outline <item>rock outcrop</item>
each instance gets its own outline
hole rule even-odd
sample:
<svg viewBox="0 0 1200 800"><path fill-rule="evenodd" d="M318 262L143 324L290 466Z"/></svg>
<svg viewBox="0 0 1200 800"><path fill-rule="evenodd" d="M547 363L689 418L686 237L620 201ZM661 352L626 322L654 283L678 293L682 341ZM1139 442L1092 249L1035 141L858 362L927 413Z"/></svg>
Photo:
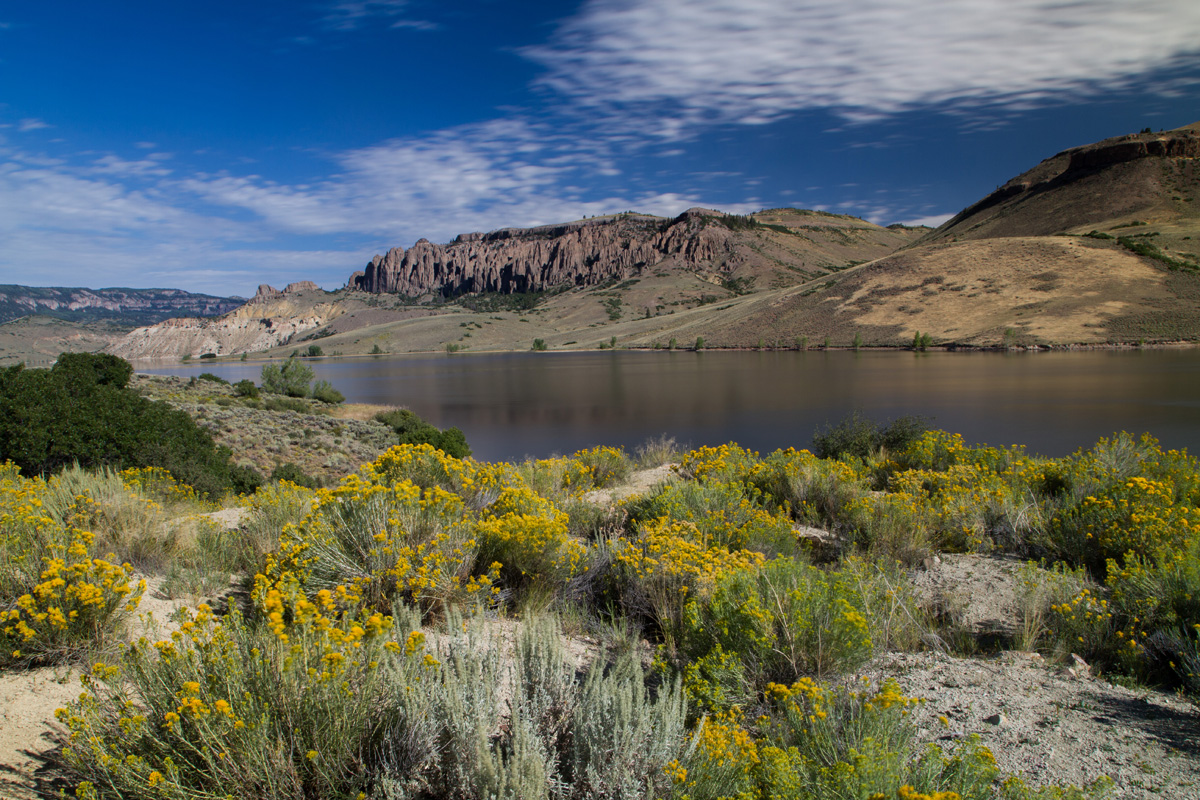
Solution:
<svg viewBox="0 0 1200 800"><path fill-rule="evenodd" d="M177 318L133 330L105 351L129 359L178 358L185 356L197 357L206 353L225 355L264 350L288 343L298 335L320 327L341 315L341 305L337 302L311 297L314 292L323 294L317 285L309 280L290 284L283 292L265 284L260 285L254 298L233 311L215 319Z"/></svg>
<svg viewBox="0 0 1200 800"><path fill-rule="evenodd" d="M738 219L717 211L693 208L671 221L632 213L527 229L506 228L488 233L464 233L445 246L420 239L410 249L396 248L374 257L364 270L353 274L346 286L375 293L396 293L412 297L439 295L447 297L476 292L526 292L561 286L587 286L630 277L671 257L688 268L732 269L739 259L730 241L734 227L729 221Z"/></svg>

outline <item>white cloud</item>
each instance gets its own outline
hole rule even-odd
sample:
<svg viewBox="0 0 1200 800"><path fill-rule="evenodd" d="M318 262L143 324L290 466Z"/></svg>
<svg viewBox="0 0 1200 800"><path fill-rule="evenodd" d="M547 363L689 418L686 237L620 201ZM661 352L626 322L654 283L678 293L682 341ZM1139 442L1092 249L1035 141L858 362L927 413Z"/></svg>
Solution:
<svg viewBox="0 0 1200 800"><path fill-rule="evenodd" d="M40 119L34 118L24 118L19 121L17 125L17 131L24 132L48 128L53 126Z"/></svg>
<svg viewBox="0 0 1200 800"><path fill-rule="evenodd" d="M829 109L851 120L867 120L918 107L973 107L992 104L1024 109L1054 98L1125 84L1150 71L1194 64L1200 49L1200 3L1190 0L894 0L648 0L589 0L579 14L563 23L550 45L526 50L525 54L550 68L541 82L587 109L634 115L641 126L652 119L660 135L675 139L698 125L716 122L765 123L805 109Z"/></svg>

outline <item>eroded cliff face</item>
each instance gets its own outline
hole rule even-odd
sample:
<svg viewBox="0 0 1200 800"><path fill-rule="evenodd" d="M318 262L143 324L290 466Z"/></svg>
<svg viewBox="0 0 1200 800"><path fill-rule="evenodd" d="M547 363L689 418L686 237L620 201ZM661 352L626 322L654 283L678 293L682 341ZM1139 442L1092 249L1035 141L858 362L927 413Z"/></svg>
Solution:
<svg viewBox="0 0 1200 800"><path fill-rule="evenodd" d="M477 292L516 292L537 291L556 286L590 286L612 279L624 279L670 258L687 268L732 269L739 259L731 243L732 229L719 221L728 216L716 211L693 208L672 221L642 215L622 215L528 229L511 229L460 235L451 244L439 245L422 238L407 250L398 247L373 258L364 271L353 273L347 287L378 293L396 293L412 297L432 294L446 296Z"/></svg>
<svg viewBox="0 0 1200 800"><path fill-rule="evenodd" d="M297 335L324 325L341 315L343 310L339 302L323 301L324 293L311 281L290 284L283 292L263 283L254 298L226 315L214 319L178 318L135 329L105 351L129 359L179 358L185 356L197 357L205 353L225 355L264 350L290 342Z"/></svg>

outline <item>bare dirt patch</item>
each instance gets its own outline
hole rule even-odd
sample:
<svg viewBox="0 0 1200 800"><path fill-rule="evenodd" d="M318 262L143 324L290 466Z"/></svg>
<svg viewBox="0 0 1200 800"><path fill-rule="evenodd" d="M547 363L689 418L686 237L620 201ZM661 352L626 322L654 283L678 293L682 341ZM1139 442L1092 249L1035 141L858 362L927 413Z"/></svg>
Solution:
<svg viewBox="0 0 1200 800"><path fill-rule="evenodd" d="M956 658L938 653L889 653L876 660L864 674L879 680L893 676L906 694L927 699L913 713L921 741L951 742L974 733L992 750L1002 774L1019 775L1030 784L1071 783L1079 785L1107 775L1115 782L1114 798L1200 798L1200 710L1193 704L1168 694L1146 689L1129 689L1092 677L1086 668L1051 667L1038 654L1009 652L987 659Z"/></svg>

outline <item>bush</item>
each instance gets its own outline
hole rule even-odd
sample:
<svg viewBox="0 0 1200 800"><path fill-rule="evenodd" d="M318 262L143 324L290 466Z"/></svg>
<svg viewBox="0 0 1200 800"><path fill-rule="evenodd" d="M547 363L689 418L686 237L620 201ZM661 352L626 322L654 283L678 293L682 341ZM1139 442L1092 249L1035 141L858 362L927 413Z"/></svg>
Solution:
<svg viewBox="0 0 1200 800"><path fill-rule="evenodd" d="M310 396L314 399L327 404L339 404L344 402L345 398L343 394L332 386L328 381L321 380L314 383L311 389Z"/></svg>
<svg viewBox="0 0 1200 800"><path fill-rule="evenodd" d="M222 385L230 385L228 381L212 373L206 372L198 375L196 379L206 381Z"/></svg>
<svg viewBox="0 0 1200 800"><path fill-rule="evenodd" d="M804 675L822 676L856 667L872 655L873 645L868 621L863 612L864 602L849 574L829 573L791 559L781 558L768 562L758 570L736 570L719 580L710 597L693 600L685 615L682 651L686 659L685 688L691 700L718 712L750 701L753 697L738 694L737 688L762 691L771 681L789 683ZM723 673L735 677L736 685L723 685L712 678Z"/></svg>
<svg viewBox="0 0 1200 800"><path fill-rule="evenodd" d="M548 348L545 340L540 338L533 339L531 350L536 351L546 351Z"/></svg>
<svg viewBox="0 0 1200 800"><path fill-rule="evenodd" d="M677 685L661 687L655 698L646 690L643 670L630 658L592 665L581 681L569 660L556 622L535 618L522 625L516 647L517 690L508 704L500 700L506 688L499 638L478 623L455 620L436 648L429 648L410 617L343 616L324 604L277 592L260 597L261 608L280 621L254 627L236 611L219 620L205 606L184 623L191 636L133 647L120 665L95 665L84 696L59 716L72 733L65 759L86 782L81 797L238 796L278 800L301 797L478 797L583 799L596 797L649 798L665 796L671 786L666 768L685 755L684 705ZM135 702L139 713L128 715L128 700Z"/></svg>
<svg viewBox="0 0 1200 800"><path fill-rule="evenodd" d="M819 458L841 458L845 456L856 456L864 459L882 449L892 453L902 451L928 430L928 421L922 417L909 415L901 417L883 426L865 417L859 411L855 411L836 425L828 424L813 436L813 451Z"/></svg>
<svg viewBox="0 0 1200 800"><path fill-rule="evenodd" d="M646 497L632 500L627 507L632 523L663 518L692 523L709 547L720 547L730 550L753 550L769 557L782 553L791 554L796 549L792 521L784 516L775 514L751 502L745 494L741 484L729 484L712 481L685 481L661 486Z"/></svg>
<svg viewBox="0 0 1200 800"><path fill-rule="evenodd" d="M605 487L624 481L629 475L632 469L631 461L622 449L609 447L596 447L591 449L578 451L571 459L564 472L562 486L580 490Z"/></svg>
<svg viewBox="0 0 1200 800"><path fill-rule="evenodd" d="M285 481L303 487L311 489L319 488L321 484L318 479L306 474L302 468L292 462L285 462L275 467L268 479L272 482Z"/></svg>
<svg viewBox="0 0 1200 800"><path fill-rule="evenodd" d="M239 397L258 398L260 393L258 387L250 379L244 379L237 382L233 385L234 394Z"/></svg>
<svg viewBox="0 0 1200 800"><path fill-rule="evenodd" d="M111 562L96 542L95 534L82 528L93 516L93 502L86 494L64 498L41 478L23 479L11 463L0 465L0 518L6 520L0 528L0 665L52 663L78 659L90 650L103 646L113 638L123 617L137 608L145 583L132 584L132 567Z"/></svg>
<svg viewBox="0 0 1200 800"><path fill-rule="evenodd" d="M281 364L268 364L263 366L261 381L262 390L269 393L286 395L290 397L301 398L306 397L309 393L309 386L314 376L312 368L295 358L289 358Z"/></svg>
<svg viewBox="0 0 1200 800"><path fill-rule="evenodd" d="M274 396L265 400L262 405L265 410L278 412L285 411L290 411L302 414L307 414L314 413L314 408L308 403L301 399L289 397Z"/></svg>
<svg viewBox="0 0 1200 800"><path fill-rule="evenodd" d="M133 367L116 357L65 353L51 370L25 369L19 366L0 371L0 459L10 459L28 474L54 473L74 463L85 467L106 466L117 468L157 466L168 470L178 479L206 495L220 494L231 486L229 450L217 447L209 434L183 412L144 398L126 386Z"/></svg>
<svg viewBox="0 0 1200 800"><path fill-rule="evenodd" d="M471 451L461 430L456 427L440 430L425 421L409 409L398 409L390 412L381 412L375 415L374 419L392 428L397 435L400 444L428 444L454 458L465 458L471 455Z"/></svg>

